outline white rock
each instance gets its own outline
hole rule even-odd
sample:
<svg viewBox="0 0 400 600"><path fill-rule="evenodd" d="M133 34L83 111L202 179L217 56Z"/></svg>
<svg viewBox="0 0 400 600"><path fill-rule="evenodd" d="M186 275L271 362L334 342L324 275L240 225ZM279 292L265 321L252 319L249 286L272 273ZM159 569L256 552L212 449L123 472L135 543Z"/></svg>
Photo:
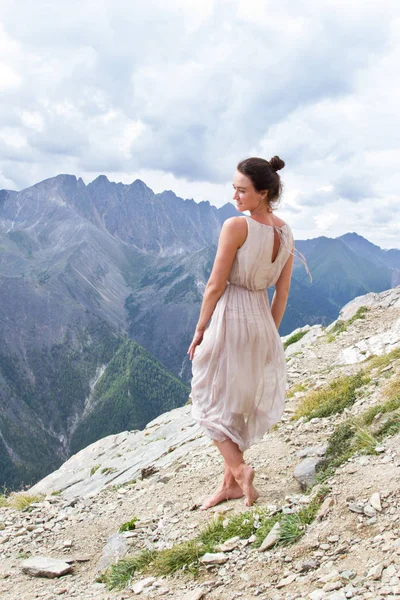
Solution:
<svg viewBox="0 0 400 600"><path fill-rule="evenodd" d="M184 600L200 600L204 597L205 593L205 590L201 588L196 589L189 592L184 596Z"/></svg>
<svg viewBox="0 0 400 600"><path fill-rule="evenodd" d="M52 578L59 577L71 572L73 568L71 565L61 560L38 556L24 560L21 564L22 571L32 576Z"/></svg>
<svg viewBox="0 0 400 600"><path fill-rule="evenodd" d="M291 583L294 582L297 577L297 573L293 573L288 576L279 581L279 583L275 586L278 590L279 589Z"/></svg>
<svg viewBox="0 0 400 600"><path fill-rule="evenodd" d="M240 538L238 535L227 540L217 548L221 552L230 552L236 548L237 548L239 544Z"/></svg>
<svg viewBox="0 0 400 600"><path fill-rule="evenodd" d="M134 584L131 588L134 593L138 595L142 593L142 591L151 585L156 581L156 577L148 577Z"/></svg>
<svg viewBox="0 0 400 600"><path fill-rule="evenodd" d="M274 545L280 538L281 532L280 524L281 523L277 522L270 531L264 540L259 548L259 552L262 552L268 549Z"/></svg>
<svg viewBox="0 0 400 600"><path fill-rule="evenodd" d="M325 593L324 591L320 589L316 589L307 596L311 599L309 600L322 600L323 597L324 599Z"/></svg>
<svg viewBox="0 0 400 600"><path fill-rule="evenodd" d="M364 506L363 511L366 516L370 517L374 517L376 514L376 512L374 508L369 504L368 504Z"/></svg>
<svg viewBox="0 0 400 600"><path fill-rule="evenodd" d="M377 564L368 571L367 575L367 579L378 580L381 578L382 573L383 569L383 565L381 564Z"/></svg>
<svg viewBox="0 0 400 600"><path fill-rule="evenodd" d="M223 564L228 561L228 557L223 553L222 552L218 553L207 553L203 555L200 559L200 561L204 564Z"/></svg>

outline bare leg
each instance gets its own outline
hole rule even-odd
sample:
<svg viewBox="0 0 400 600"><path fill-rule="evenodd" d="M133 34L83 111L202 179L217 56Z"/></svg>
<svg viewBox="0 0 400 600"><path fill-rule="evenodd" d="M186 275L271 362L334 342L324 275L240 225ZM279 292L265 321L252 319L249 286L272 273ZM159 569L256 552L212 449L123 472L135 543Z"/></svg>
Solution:
<svg viewBox="0 0 400 600"><path fill-rule="evenodd" d="M224 459L234 479L242 490L246 498L245 504L248 506L252 506L259 496L259 494L253 484L254 477L255 473L253 468L248 465L244 462L243 454L232 440L228 439L223 442L214 442Z"/></svg>
<svg viewBox="0 0 400 600"><path fill-rule="evenodd" d="M225 466L224 478L221 486L219 490L212 496L205 501L201 507L202 510L205 510L227 500L232 499L236 499L240 498L244 495L243 491L239 485L236 481L228 465L225 460L224 468Z"/></svg>

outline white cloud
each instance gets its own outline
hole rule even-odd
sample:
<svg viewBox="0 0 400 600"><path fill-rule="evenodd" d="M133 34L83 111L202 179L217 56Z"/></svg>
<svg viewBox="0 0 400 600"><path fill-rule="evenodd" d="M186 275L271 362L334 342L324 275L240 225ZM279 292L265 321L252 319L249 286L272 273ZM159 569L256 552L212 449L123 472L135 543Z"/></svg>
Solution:
<svg viewBox="0 0 400 600"><path fill-rule="evenodd" d="M361 0L329 2L282 0L279 7L270 0L172 0L167 4L161 0L133 3L126 0L74 0L62 5L44 0L11 2L0 0L0 111L1 186L21 188L61 172L71 172L89 181L99 174L128 183L140 176L155 192L169 187L180 196L210 201L220 206L231 199L231 178L238 160L249 155L282 156L287 165L282 174L285 186L280 214L290 222L297 237L314 237L319 234L340 235L351 228L381 245L398 245L396 219L400 185L398 136L399 124L400 84L397 74L400 57L400 4L395 0L365 3ZM376 219L376 207L383 209ZM339 219L332 218L339 209Z"/></svg>

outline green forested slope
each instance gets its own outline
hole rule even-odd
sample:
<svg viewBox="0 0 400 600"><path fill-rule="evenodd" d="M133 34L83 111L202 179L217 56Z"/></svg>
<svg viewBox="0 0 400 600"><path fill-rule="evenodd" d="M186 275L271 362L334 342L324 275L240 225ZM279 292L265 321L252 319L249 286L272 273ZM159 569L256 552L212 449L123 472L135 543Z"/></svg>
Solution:
<svg viewBox="0 0 400 600"><path fill-rule="evenodd" d="M130 340L126 340L111 361L104 373L95 387L91 400L92 409L87 416L82 419L71 440L71 452L75 452L102 437L125 430L142 429L148 422L160 414L183 404L187 401L189 390L188 386L174 376L158 361L139 345Z"/></svg>

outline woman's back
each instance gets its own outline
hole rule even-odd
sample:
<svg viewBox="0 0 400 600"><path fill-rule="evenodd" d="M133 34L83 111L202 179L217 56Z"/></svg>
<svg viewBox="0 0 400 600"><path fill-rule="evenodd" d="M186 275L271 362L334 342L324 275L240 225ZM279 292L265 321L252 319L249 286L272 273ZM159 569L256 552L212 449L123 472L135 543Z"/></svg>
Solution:
<svg viewBox="0 0 400 600"><path fill-rule="evenodd" d="M248 228L248 234L244 243L238 250L228 280L232 284L241 286L251 290L258 290L265 289L275 284L292 250L293 244L293 235L291 229L286 223L280 226L272 226L261 223L249 216L245 216ZM277 232L280 242L278 250L274 260L272 260L274 252L275 231Z"/></svg>

